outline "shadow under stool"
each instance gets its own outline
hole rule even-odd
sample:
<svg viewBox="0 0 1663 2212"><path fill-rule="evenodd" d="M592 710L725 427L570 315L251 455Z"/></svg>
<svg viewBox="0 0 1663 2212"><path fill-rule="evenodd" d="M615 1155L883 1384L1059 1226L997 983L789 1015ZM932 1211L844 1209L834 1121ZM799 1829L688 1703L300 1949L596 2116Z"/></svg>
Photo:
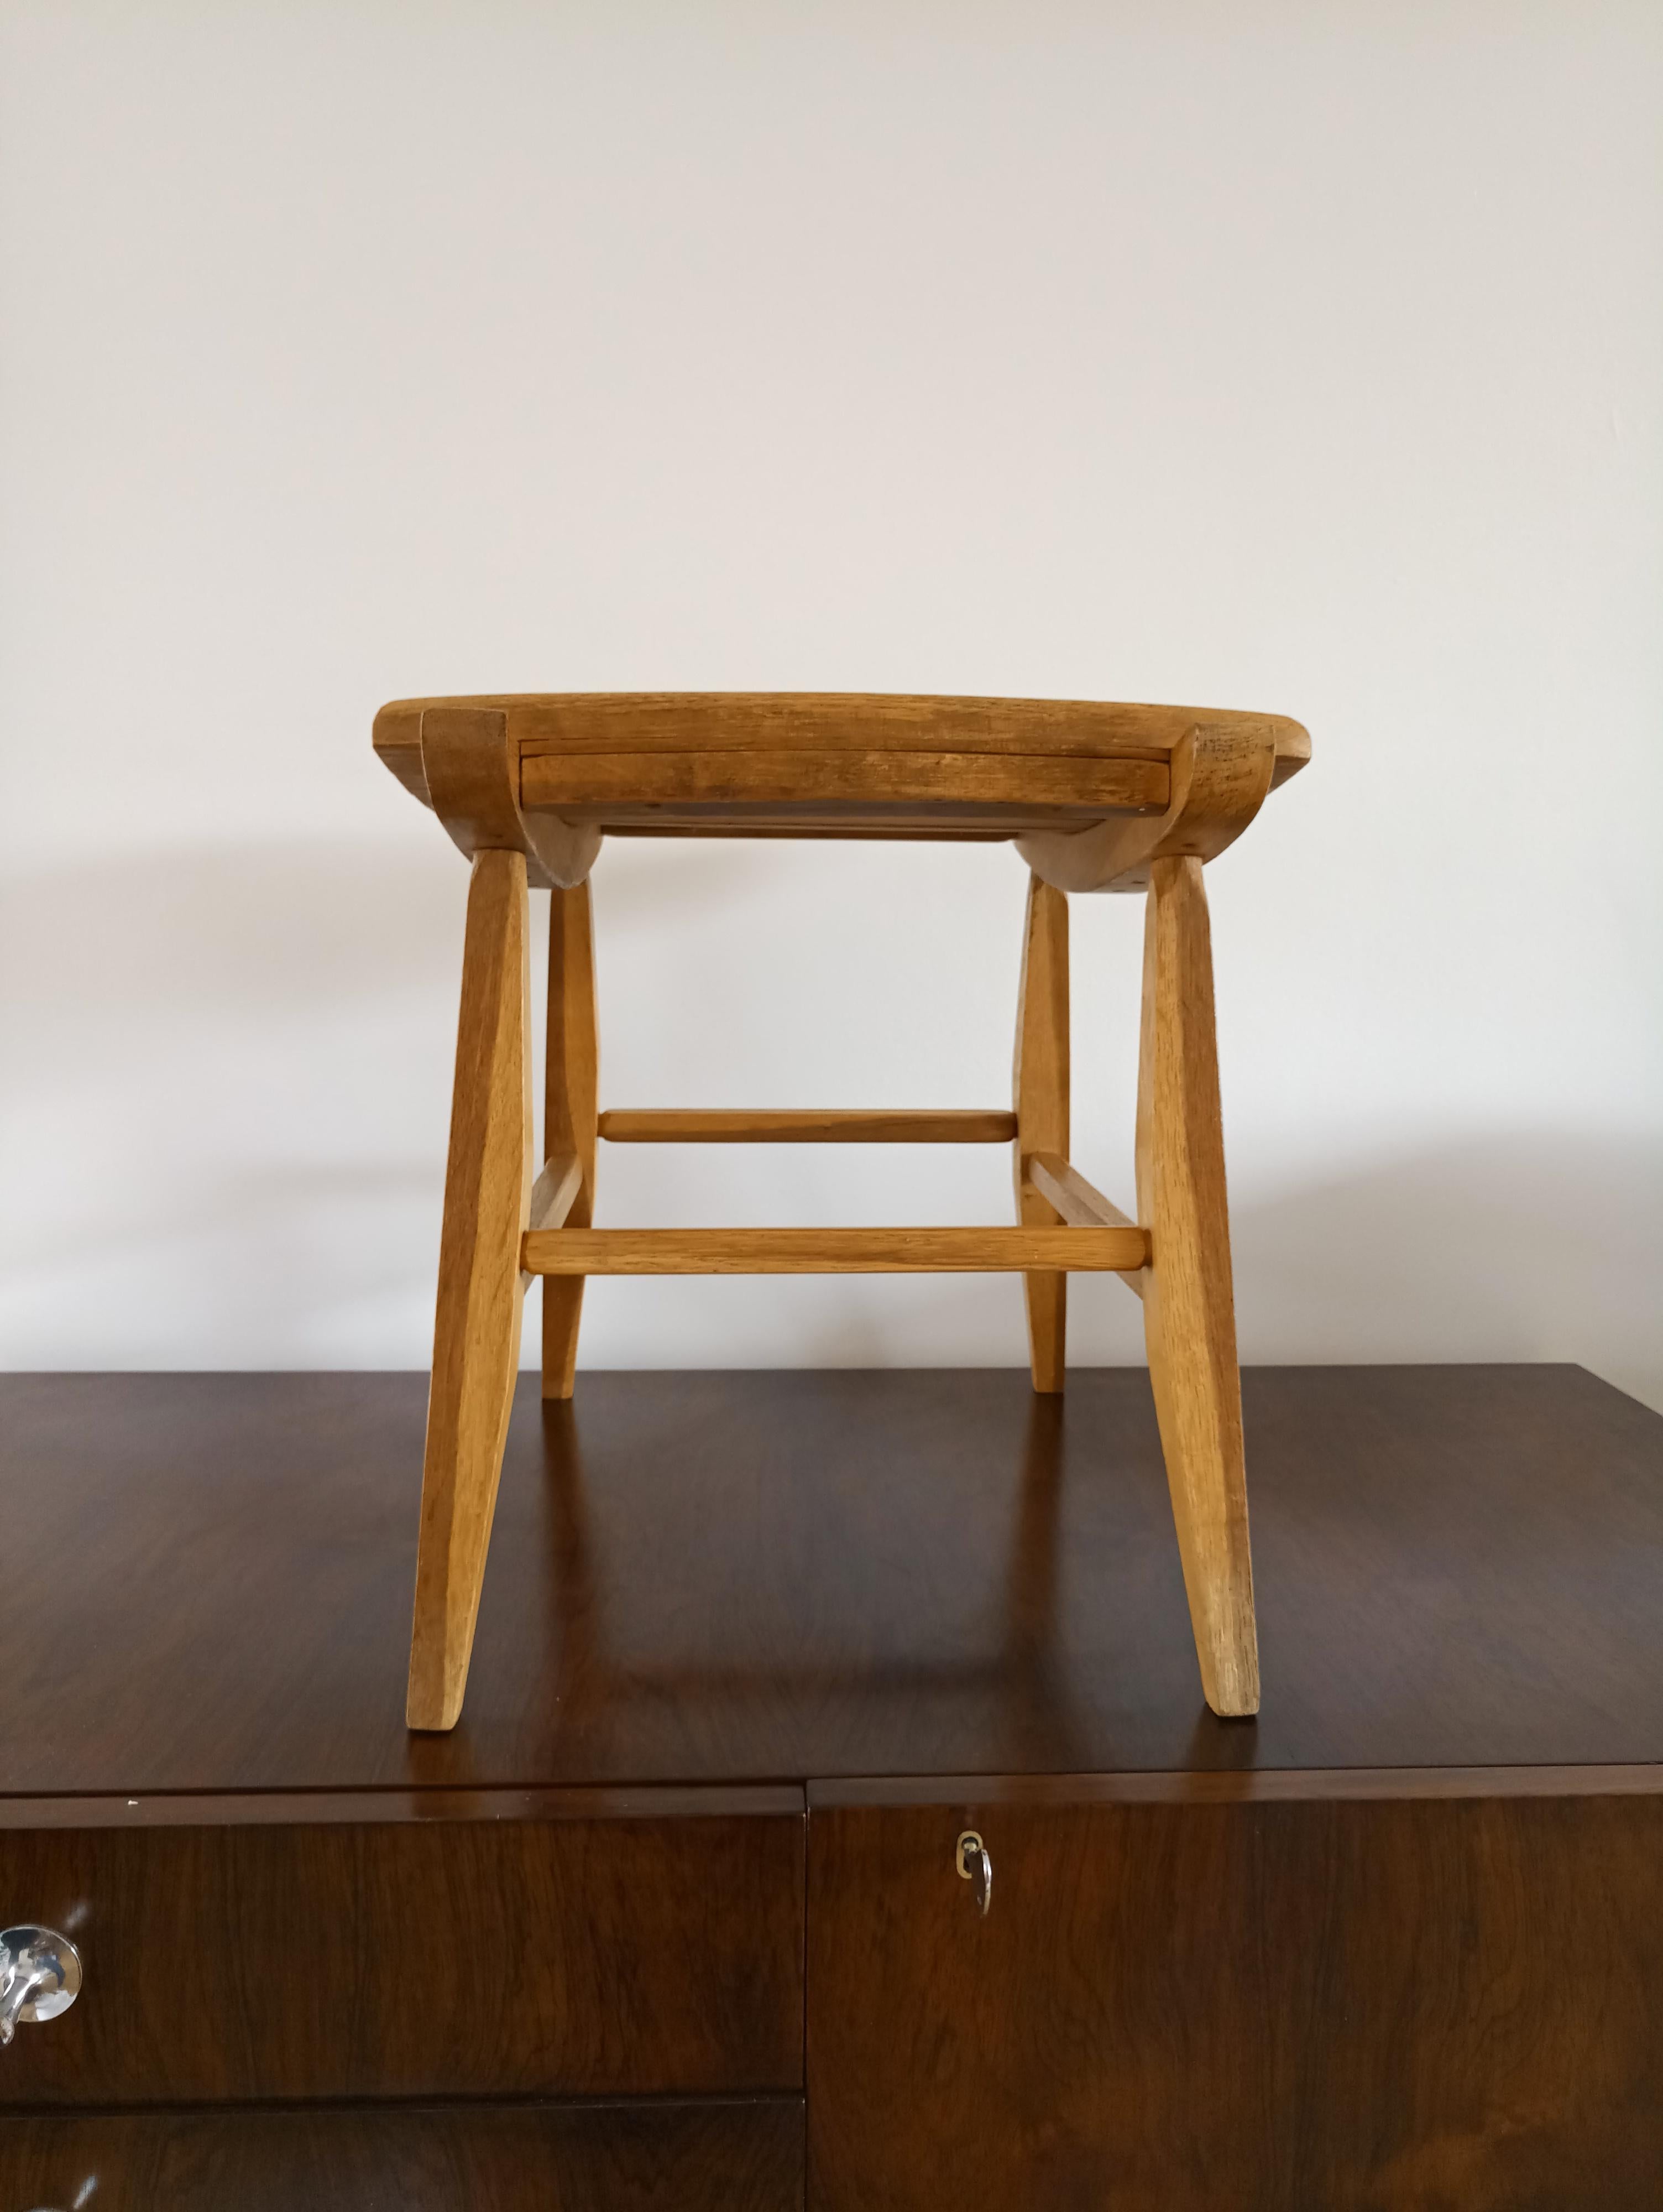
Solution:
<svg viewBox="0 0 1663 2212"><path fill-rule="evenodd" d="M572 1395L584 1279L605 1274L1015 1271L1024 1276L1034 1389L1063 1389L1067 1273L1114 1272L1142 1299L1149 1363L1204 1693L1221 1716L1254 1713L1259 1686L1204 864L1235 840L1272 791L1309 759L1307 732L1286 718L1180 708L1073 702L843 695L575 694L396 701L375 717L374 749L471 860L423 1481L407 1717L414 1729L450 1729L463 1701L515 1376L525 1285L543 1277L543 1392ZM589 874L606 834L1014 842L1030 871L1011 1111L599 1110ZM1011 1143L1017 1224L897 1229L603 1230L592 1226L598 1139L616 1141ZM1144 891L1146 902L1136 1140L1136 1218L1112 1205L1069 1162L1068 892ZM532 1137L528 890L551 891L544 1133L539 1171Z"/></svg>

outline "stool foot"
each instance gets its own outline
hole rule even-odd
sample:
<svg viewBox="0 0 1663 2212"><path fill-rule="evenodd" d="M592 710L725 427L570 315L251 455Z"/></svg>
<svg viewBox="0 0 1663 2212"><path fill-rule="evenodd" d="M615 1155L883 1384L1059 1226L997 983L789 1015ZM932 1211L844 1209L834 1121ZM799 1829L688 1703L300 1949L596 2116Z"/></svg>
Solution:
<svg viewBox="0 0 1663 2212"><path fill-rule="evenodd" d="M583 1170L583 1184L566 1218L566 1226L582 1229L592 1226L598 1135L598 1021L592 949L592 920L589 884L586 881L571 890L555 889L550 896L545 1091L545 1157L574 1156ZM545 1400L567 1400L573 1395L585 1278L545 1278L543 1284L542 1395Z"/></svg>
<svg viewBox="0 0 1663 2212"><path fill-rule="evenodd" d="M531 1178L526 862L519 852L486 850L475 854L469 894L454 1091L446 1182L433 1369L429 1399L407 1710L411 1729L443 1730L453 1727L461 1710L517 1370L523 1296L519 1243L527 1223Z"/></svg>
<svg viewBox="0 0 1663 2212"><path fill-rule="evenodd" d="M1024 1163L1035 1152L1068 1156L1070 1097L1070 1024L1067 904L1065 895L1032 875L1027 905L1013 1072L1013 1103L1016 1110L1015 1178L1019 1224L1034 1227L1059 1225L1063 1217L1031 1186ZM1061 1272L1029 1273L1023 1279L1034 1389L1042 1394L1061 1393L1065 1386L1067 1275Z"/></svg>
<svg viewBox="0 0 1663 2212"><path fill-rule="evenodd" d="M1154 860L1147 897L1137 1138L1138 1210L1151 1237L1151 1260L1144 1276L1144 1310L1149 1363L1205 1695L1216 1713L1244 1717L1258 1711L1259 1690L1218 1084L1208 911L1200 860L1180 856Z"/></svg>

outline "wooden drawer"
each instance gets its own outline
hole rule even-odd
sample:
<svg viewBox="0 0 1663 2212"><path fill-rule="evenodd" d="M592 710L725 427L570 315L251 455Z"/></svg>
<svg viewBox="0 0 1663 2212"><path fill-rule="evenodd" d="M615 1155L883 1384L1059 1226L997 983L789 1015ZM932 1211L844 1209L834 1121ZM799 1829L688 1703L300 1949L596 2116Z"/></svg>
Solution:
<svg viewBox="0 0 1663 2212"><path fill-rule="evenodd" d="M1656 2212L1663 2185L1663 1777L1653 1770L1029 1778L816 1786L810 1795L809 2201L815 2212L1005 2212L1020 2204L1159 2212ZM987 1917L953 1862L965 1828L985 1838L994 1872Z"/></svg>
<svg viewBox="0 0 1663 2212"><path fill-rule="evenodd" d="M0 2118L0 2212L108 2206L115 2212L801 2212L804 2118L800 2099L591 2106L327 2107L266 2112L171 2112Z"/></svg>
<svg viewBox="0 0 1663 2212"><path fill-rule="evenodd" d="M21 2028L0 2059L0 2106L190 2104L260 2100L798 2091L802 2083L803 1795L789 1788L182 1800L0 1805L0 1911L64 1931L81 1948L86 1980L80 1999L58 2020Z"/></svg>

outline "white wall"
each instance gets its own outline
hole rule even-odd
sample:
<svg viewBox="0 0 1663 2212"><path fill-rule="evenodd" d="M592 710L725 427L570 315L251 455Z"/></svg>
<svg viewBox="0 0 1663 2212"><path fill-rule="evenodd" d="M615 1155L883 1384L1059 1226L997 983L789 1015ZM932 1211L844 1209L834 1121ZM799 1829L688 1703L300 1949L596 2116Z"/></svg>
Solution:
<svg viewBox="0 0 1663 2212"><path fill-rule="evenodd" d="M369 754L371 711L389 695L506 688L856 688L1168 699L1291 712L1313 729L1315 762L1211 872L1243 1354L1256 1360L1577 1359L1663 1405L1660 533L1663 520L1663 15L1649 0L801 5L38 3L0 7L0 835L4 845L2 1356L12 1365L423 1364L427 1352L465 867ZM1010 850L613 844L596 872L608 1103L999 1104L1005 1099L1023 872ZM863 1279L601 1285L585 1334L593 1364L1017 1362L1023 1346L1013 1282ZM604 1154L604 1220L1005 1218L1004 1152L640 1151ZM1077 1158L1114 1191L1129 1188L1138 904L1076 900ZM1138 1358L1137 1308L1105 1282L1074 1291L1076 1358Z"/></svg>

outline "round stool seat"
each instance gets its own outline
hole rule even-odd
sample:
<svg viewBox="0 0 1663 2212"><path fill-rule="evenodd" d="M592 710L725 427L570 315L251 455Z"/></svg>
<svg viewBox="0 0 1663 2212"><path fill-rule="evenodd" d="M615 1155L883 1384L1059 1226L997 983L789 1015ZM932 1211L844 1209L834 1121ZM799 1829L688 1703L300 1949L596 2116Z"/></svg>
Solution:
<svg viewBox="0 0 1663 2212"><path fill-rule="evenodd" d="M1038 831L1076 831L1114 816L1163 815L1170 804L1172 751L1198 730L1268 745L1275 785L1309 759L1308 732L1287 717L1168 706L1044 700L837 694L616 693L499 695L393 701L376 715L373 741L380 757L416 795L432 804L422 756L423 720L434 714L492 718L518 763L521 811L549 811L606 834L1003 839Z"/></svg>
<svg viewBox="0 0 1663 2212"><path fill-rule="evenodd" d="M1307 732L1288 718L1184 708L1064 701L813 694L513 694L392 702L375 717L374 749L471 860L407 1703L412 1728L449 1729L461 1710L518 1364L523 1291L543 1279L543 1395L573 1395L584 1282L592 1275L988 1271L1023 1276L1035 1391L1064 1388L1067 1274L1114 1273L1139 1300L1204 1695L1218 1714L1253 1713L1259 1693L1204 865L1240 836L1271 791L1309 759ZM1013 840L1030 872L1010 1110L600 1109L590 873L607 835ZM1011 1145L1016 1224L887 1228L616 1229L594 1224L597 1153L599 1142L989 1143ZM1133 1213L1114 1206L1071 1160L1067 893L1147 890ZM550 891L543 1164L537 1170L531 1115L529 890Z"/></svg>

